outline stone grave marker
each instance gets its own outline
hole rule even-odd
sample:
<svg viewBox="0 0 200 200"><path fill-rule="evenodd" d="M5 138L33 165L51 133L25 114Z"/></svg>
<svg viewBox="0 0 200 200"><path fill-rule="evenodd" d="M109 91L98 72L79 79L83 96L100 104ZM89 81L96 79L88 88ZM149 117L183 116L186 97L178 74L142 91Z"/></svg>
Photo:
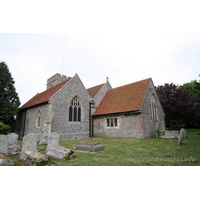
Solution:
<svg viewBox="0 0 200 200"><path fill-rule="evenodd" d="M51 130L51 124L53 119L54 113L48 113L46 116L44 123L45 130L43 132L42 137L39 143L39 145L47 145L48 135L50 134Z"/></svg>
<svg viewBox="0 0 200 200"><path fill-rule="evenodd" d="M11 133L7 135L8 137L9 145L14 144L18 144L18 134L14 133Z"/></svg>
<svg viewBox="0 0 200 200"><path fill-rule="evenodd" d="M21 150L21 148L18 144L18 134L14 133L11 133L7 135L8 139L8 144L9 142L8 149L8 154L11 155L16 155L20 154Z"/></svg>
<svg viewBox="0 0 200 200"><path fill-rule="evenodd" d="M0 153L0 166L14 166L14 164L12 160L11 160L6 156Z"/></svg>
<svg viewBox="0 0 200 200"><path fill-rule="evenodd" d="M9 143L7 135L4 135L0 134L0 153L4 154L8 156L9 155L8 152L8 143Z"/></svg>
<svg viewBox="0 0 200 200"><path fill-rule="evenodd" d="M183 128L182 128L180 132L179 140L178 141L178 145L180 145L182 143L184 134L185 132Z"/></svg>
<svg viewBox="0 0 200 200"><path fill-rule="evenodd" d="M74 152L69 149L62 147L59 146L59 134L55 133L51 133L48 137L48 141L47 146L46 155L47 155L53 158L58 159L68 160L74 158L75 156Z"/></svg>
<svg viewBox="0 0 200 200"><path fill-rule="evenodd" d="M187 131L185 130L184 129L185 133L185 138L187 138Z"/></svg>
<svg viewBox="0 0 200 200"><path fill-rule="evenodd" d="M23 137L23 143L22 150L20 154L19 159L28 165L34 166L38 166L47 165L49 161L48 156L37 151L36 147L37 147L38 136L35 134L31 133Z"/></svg>
<svg viewBox="0 0 200 200"><path fill-rule="evenodd" d="M101 143L95 142L82 142L80 143L76 146L77 151L78 150L83 150L93 152L99 151L104 149L104 147Z"/></svg>

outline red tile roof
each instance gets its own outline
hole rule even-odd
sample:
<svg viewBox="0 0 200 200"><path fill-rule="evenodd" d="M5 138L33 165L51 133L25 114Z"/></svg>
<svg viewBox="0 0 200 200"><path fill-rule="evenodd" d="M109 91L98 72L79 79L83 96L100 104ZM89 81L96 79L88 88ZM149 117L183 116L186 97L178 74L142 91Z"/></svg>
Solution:
<svg viewBox="0 0 200 200"><path fill-rule="evenodd" d="M146 93L149 83L151 79L150 78L144 80L116 88L109 90L101 102L93 116L98 115L103 115L108 114L125 112L134 111L138 111L140 110Z"/></svg>
<svg viewBox="0 0 200 200"><path fill-rule="evenodd" d="M104 84L98 85L91 88L87 89L88 92L91 97L94 97L103 86L105 83Z"/></svg>
<svg viewBox="0 0 200 200"><path fill-rule="evenodd" d="M21 109L23 109L37 105L43 103L47 102L56 92L60 89L70 80L72 79L70 78L65 81L64 81L57 85L43 92L36 95L21 107Z"/></svg>

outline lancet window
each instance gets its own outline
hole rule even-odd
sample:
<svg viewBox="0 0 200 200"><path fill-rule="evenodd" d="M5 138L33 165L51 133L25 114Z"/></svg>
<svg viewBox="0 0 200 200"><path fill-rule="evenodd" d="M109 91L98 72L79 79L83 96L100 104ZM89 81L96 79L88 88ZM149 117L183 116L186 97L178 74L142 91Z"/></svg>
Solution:
<svg viewBox="0 0 200 200"><path fill-rule="evenodd" d="M153 93L150 97L150 110L151 120L154 121L158 121L157 106L157 104L154 96Z"/></svg>
<svg viewBox="0 0 200 200"><path fill-rule="evenodd" d="M78 96L74 97L71 101L69 108L69 121L78 122L82 121L81 120L81 103L78 97L76 97Z"/></svg>

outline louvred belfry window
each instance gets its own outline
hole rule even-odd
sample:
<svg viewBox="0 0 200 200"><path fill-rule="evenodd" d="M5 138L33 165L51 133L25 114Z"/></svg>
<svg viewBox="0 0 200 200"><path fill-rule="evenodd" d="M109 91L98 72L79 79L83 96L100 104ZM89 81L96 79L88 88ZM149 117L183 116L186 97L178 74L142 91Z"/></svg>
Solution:
<svg viewBox="0 0 200 200"><path fill-rule="evenodd" d="M81 120L81 103L78 97L76 97L78 96L74 97L71 101L69 109L69 121L80 122Z"/></svg>

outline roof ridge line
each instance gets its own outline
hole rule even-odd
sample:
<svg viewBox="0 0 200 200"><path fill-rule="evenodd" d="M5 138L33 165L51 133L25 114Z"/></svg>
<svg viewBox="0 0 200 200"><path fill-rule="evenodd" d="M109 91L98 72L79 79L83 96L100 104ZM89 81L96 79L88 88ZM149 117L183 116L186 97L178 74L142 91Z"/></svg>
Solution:
<svg viewBox="0 0 200 200"><path fill-rule="evenodd" d="M144 79L140 81L138 81L131 83L120 86L110 89L112 90L126 86L136 83L144 81L149 79L150 80L152 78L146 78L148 79Z"/></svg>

